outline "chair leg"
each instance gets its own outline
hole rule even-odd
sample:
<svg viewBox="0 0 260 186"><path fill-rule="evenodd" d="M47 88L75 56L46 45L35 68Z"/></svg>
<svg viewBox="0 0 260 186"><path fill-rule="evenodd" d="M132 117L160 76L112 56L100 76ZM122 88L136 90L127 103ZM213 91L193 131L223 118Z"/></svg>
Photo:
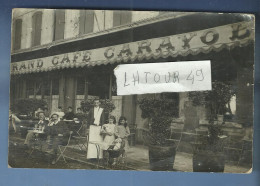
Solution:
<svg viewBox="0 0 260 186"><path fill-rule="evenodd" d="M56 160L55 163L57 163L61 157L62 157L65 163L67 163L67 162L64 156L64 153L66 149L65 147L63 151L59 145L58 149L59 147L60 154Z"/></svg>
<svg viewBox="0 0 260 186"><path fill-rule="evenodd" d="M36 149L33 147L27 158L29 159L34 151Z"/></svg>

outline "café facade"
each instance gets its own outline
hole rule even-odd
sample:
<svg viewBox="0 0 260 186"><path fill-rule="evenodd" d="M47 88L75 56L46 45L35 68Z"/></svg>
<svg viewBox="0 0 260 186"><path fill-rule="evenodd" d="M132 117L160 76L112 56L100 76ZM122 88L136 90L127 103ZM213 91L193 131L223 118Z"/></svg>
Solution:
<svg viewBox="0 0 260 186"><path fill-rule="evenodd" d="M46 100L50 111L56 111L58 106L65 108L72 106L74 110L79 107L81 101L98 97L102 99L112 99L116 107L113 113L117 118L121 115L126 116L131 127L144 128L144 122L141 117L141 112L136 101L144 96L155 96L151 94L118 96L114 70L118 64L130 64L206 60L210 60L212 68L212 79L232 83L237 90L236 97L233 101L236 119L242 122L252 122L253 105L253 88L254 38L254 22L251 18L236 14L189 13L179 16L172 14L166 14L137 22L131 22L117 29L113 28L106 30L101 34L94 35L90 37L83 37L43 46L39 48L12 53L10 69L11 75L11 82L10 95L11 103L20 98L36 98ZM188 93L182 92L174 95L179 102L179 118L183 118L184 102L188 100ZM200 118L205 117L205 110L200 107Z"/></svg>

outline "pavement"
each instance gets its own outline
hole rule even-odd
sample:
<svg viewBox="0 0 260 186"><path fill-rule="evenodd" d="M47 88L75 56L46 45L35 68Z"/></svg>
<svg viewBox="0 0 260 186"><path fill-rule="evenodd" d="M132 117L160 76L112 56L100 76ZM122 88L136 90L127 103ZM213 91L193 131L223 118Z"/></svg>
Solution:
<svg viewBox="0 0 260 186"><path fill-rule="evenodd" d="M61 158L55 168L83 169L111 169L111 167L106 166L105 162L102 159L99 163L96 161L90 161L86 159L86 153L85 148L81 149L72 141L64 153L68 162L73 162L71 166L63 166L64 160ZM127 162L125 167L116 167L112 169L136 170L150 171L149 166L149 159L148 150L147 146L141 145L131 146L127 153L126 162ZM175 157L175 161L173 169L176 171L187 172L193 172L192 158L192 154L183 152L177 152ZM225 163L225 168L224 173L246 173L250 172L250 168L243 166L239 166L235 163L231 162ZM9 137L9 143L16 144L16 146L23 146L24 139L22 139L19 135L15 135ZM18 157L11 156L14 159ZM40 165L36 168L41 168ZM45 168L50 168L48 167L42 167Z"/></svg>

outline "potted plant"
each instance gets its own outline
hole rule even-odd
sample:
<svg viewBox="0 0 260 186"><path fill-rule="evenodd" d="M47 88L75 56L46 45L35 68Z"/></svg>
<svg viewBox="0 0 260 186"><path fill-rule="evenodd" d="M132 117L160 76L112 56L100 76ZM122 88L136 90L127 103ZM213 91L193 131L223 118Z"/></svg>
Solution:
<svg viewBox="0 0 260 186"><path fill-rule="evenodd" d="M200 91L193 92L189 92L189 98L193 103L194 106L198 106L202 105L206 107L208 109L209 113L209 114L208 118L210 122L216 120L218 121L218 123L222 124L224 123L223 119L223 115L226 113L227 109L226 105L229 103L232 97L235 93L231 90L231 86L222 82L220 82L216 81L212 83L212 90L210 91L204 91L200 92Z"/></svg>
<svg viewBox="0 0 260 186"><path fill-rule="evenodd" d="M143 98L138 101L139 106L142 111L141 118L147 119L149 123L149 127L148 134L146 137L146 142L149 148L149 157L150 169L155 171L162 170L173 170L173 166L176 152L176 146L174 142L169 140L171 134L170 127L173 117L177 115L178 109L176 101L172 99L158 98Z"/></svg>
<svg viewBox="0 0 260 186"><path fill-rule="evenodd" d="M230 101L231 97L235 94L231 90L231 86L221 82L212 82L212 91L194 92L189 92L189 98L193 103L194 106L204 105L208 109L209 113L208 118L209 123L208 128L208 135L203 137L199 138L196 143L194 143L193 166L193 172L223 172L225 164L225 157L223 152L224 144L226 136L224 136L221 127L222 126L218 124L223 124L223 117L219 116L224 114L226 110L225 111L226 106ZM216 119L218 122L214 122Z"/></svg>
<svg viewBox="0 0 260 186"><path fill-rule="evenodd" d="M224 172L225 163L224 146L226 136L223 135L223 132L220 125L216 124L213 124L208 126L209 132L208 130L208 135L206 136L201 137L194 146L193 161L193 171L196 172Z"/></svg>

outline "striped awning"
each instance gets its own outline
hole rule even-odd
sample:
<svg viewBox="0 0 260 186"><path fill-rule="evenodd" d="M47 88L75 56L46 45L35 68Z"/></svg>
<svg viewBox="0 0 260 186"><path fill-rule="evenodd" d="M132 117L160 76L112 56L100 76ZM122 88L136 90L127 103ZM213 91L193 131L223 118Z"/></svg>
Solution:
<svg viewBox="0 0 260 186"><path fill-rule="evenodd" d="M240 47L245 46L254 41L254 21L242 22L220 26L202 30L159 38L156 38L117 45L101 48L90 50L72 52L30 60L15 62L11 63L11 75L28 73L49 71L58 69L73 68L78 68L88 66L103 65L107 64L133 62L132 63L144 60L172 57L192 55L196 55L200 53L204 53L206 54L212 51L219 51L225 48L230 49L238 46Z"/></svg>

